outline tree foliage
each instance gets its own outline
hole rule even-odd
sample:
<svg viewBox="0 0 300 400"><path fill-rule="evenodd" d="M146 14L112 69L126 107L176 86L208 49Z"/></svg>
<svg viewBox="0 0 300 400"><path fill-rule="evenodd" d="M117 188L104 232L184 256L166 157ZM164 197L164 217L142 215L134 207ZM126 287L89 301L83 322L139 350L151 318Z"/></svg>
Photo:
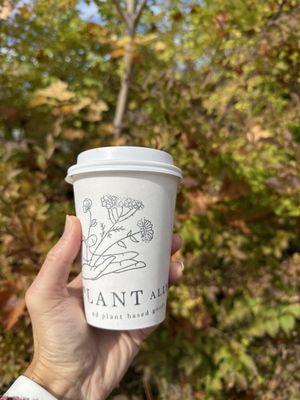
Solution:
<svg viewBox="0 0 300 400"><path fill-rule="evenodd" d="M3 390L23 371L32 354L30 321L24 305L24 293L37 272L47 252L61 233L65 213L74 212L72 187L63 182L67 167L71 165L79 152L92 147L111 145L138 145L164 149L172 154L186 176L178 194L176 226L185 241L181 256L185 258L186 271L183 284L170 290L167 322L145 343L143 350L112 398L125 399L202 400L235 399L295 400L300 398L299 354L300 194L299 164L300 158L299 78L300 8L297 0L270 1L234 0L147 2L131 46L133 54L132 82L121 137L113 134L113 121L124 65L123 59L128 39L124 26L111 2L95 1L99 17L97 22L82 20L76 0L37 0L26 3L6 0L1 5L0 98L1 182L0 205L0 297L2 320L0 344L0 385Z"/></svg>

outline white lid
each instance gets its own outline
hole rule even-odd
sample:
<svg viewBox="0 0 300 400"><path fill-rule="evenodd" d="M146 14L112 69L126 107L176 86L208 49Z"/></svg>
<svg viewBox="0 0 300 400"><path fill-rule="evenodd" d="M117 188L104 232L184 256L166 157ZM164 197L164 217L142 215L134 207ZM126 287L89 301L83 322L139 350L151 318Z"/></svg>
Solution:
<svg viewBox="0 0 300 400"><path fill-rule="evenodd" d="M91 149L80 153L77 158L77 163L69 168L68 169L67 177L65 178L68 183L73 183L73 176L78 174L102 171L143 171L170 174L182 179L182 174L180 169L174 165L172 156L166 152L146 147L124 146L111 146Z"/></svg>

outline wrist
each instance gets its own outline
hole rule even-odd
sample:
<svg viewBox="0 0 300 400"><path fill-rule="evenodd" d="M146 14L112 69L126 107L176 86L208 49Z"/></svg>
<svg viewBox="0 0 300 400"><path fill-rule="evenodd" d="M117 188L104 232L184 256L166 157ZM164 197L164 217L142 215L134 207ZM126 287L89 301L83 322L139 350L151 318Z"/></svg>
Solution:
<svg viewBox="0 0 300 400"><path fill-rule="evenodd" d="M76 398L71 394L74 390L74 386L78 386L74 382L72 383L50 368L44 365L38 361L33 361L28 367L23 374L25 376L38 384L55 397L59 400L66 400L70 399L75 400L80 399L79 394Z"/></svg>

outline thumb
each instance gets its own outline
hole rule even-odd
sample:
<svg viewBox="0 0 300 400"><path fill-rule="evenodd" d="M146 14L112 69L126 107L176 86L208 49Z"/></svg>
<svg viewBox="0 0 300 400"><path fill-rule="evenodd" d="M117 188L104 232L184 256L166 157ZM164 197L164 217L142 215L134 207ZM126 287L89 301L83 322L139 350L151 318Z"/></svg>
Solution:
<svg viewBox="0 0 300 400"><path fill-rule="evenodd" d="M57 290L65 288L68 282L68 277L70 272L71 266L75 259L81 247L81 225L78 217L66 215L65 228L63 234L59 240L49 252L33 284L38 284L39 288L43 288L45 290Z"/></svg>

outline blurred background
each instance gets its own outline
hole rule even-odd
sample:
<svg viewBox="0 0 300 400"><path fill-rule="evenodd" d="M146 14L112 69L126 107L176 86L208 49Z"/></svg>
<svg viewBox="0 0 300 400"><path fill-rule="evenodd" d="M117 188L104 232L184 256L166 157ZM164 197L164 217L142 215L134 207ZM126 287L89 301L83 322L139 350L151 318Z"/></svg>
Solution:
<svg viewBox="0 0 300 400"><path fill-rule="evenodd" d="M109 399L118 400L202 400L235 399L292 400L300 399L299 287L300 283L300 181L299 170L300 148L300 3L296 0L250 0L149 1L0 0L0 186L0 392L4 391L29 363L32 355L31 323L24 302L24 293L36 274L47 252L61 234L66 213L74 213L72 186L64 182L67 168L74 163L78 152L94 147L113 145L148 146L170 152L185 175L178 196L175 230L183 236L184 244L180 257L185 259L186 270L183 284L170 290L167 321L149 339L122 382ZM129 14L135 15L135 24L129 24Z"/></svg>

